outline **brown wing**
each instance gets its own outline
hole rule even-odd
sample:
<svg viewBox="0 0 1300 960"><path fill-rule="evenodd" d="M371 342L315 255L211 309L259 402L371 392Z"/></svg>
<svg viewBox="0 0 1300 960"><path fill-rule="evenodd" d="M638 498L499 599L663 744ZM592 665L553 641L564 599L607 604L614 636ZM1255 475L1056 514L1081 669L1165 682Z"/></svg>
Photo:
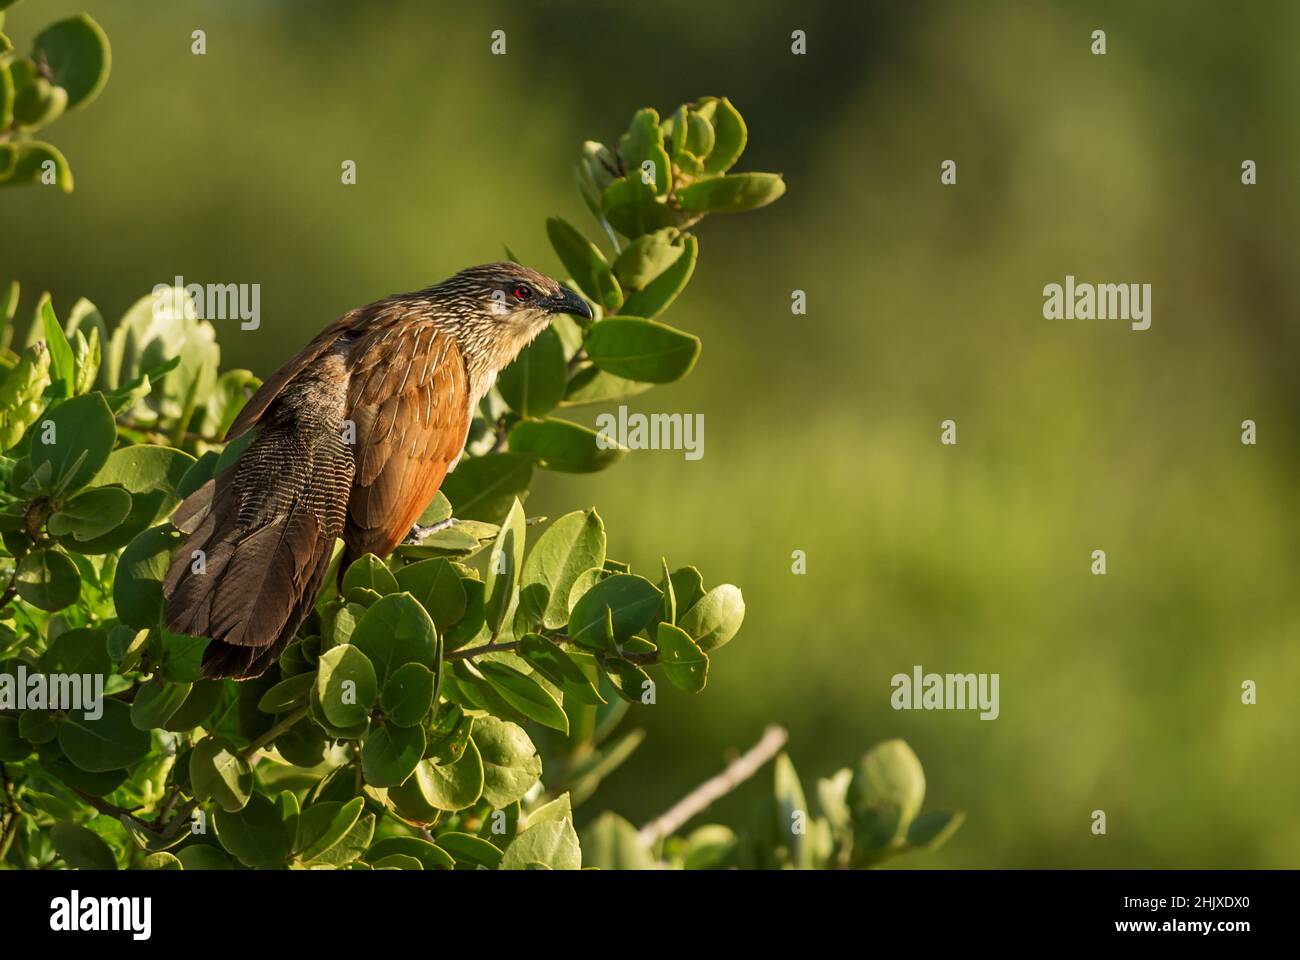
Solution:
<svg viewBox="0 0 1300 960"><path fill-rule="evenodd" d="M466 365L453 337L428 320L409 319L368 333L353 346L348 415L356 424L355 471L344 534L348 561L368 552L384 557L402 541L439 488L449 468L463 450L471 416Z"/></svg>
<svg viewBox="0 0 1300 960"><path fill-rule="evenodd" d="M240 412L227 432L226 441L234 440L259 421L270 406L294 377L314 361L323 355L345 334L353 330L364 318L365 307L345 314L318 335L296 356L284 364L263 383Z"/></svg>

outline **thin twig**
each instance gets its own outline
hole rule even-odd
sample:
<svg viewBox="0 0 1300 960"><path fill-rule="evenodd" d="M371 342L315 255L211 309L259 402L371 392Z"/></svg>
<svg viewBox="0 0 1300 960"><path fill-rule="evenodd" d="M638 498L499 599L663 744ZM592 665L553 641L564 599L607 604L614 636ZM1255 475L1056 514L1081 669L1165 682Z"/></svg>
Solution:
<svg viewBox="0 0 1300 960"><path fill-rule="evenodd" d="M18 805L14 787L3 764L0 764L0 778L3 782L7 811L0 827L0 861L4 860L16 835L23 814Z"/></svg>
<svg viewBox="0 0 1300 960"><path fill-rule="evenodd" d="M308 713L309 705L304 705L285 716L281 721L249 744L240 754L246 759L250 758L261 749L267 746L282 734L286 732L291 728Z"/></svg>
<svg viewBox="0 0 1300 960"><path fill-rule="evenodd" d="M711 804L737 787L751 777L783 748L788 739L788 732L780 725L769 725L758 742L745 753L729 764L723 772L702 784L663 814L640 829L638 838L647 846L672 834L693 817L708 808Z"/></svg>

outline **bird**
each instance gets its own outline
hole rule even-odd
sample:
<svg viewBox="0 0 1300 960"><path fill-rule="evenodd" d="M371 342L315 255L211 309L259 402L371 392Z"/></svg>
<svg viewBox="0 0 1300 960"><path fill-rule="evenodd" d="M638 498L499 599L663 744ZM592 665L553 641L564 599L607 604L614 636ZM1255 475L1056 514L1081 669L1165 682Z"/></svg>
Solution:
<svg viewBox="0 0 1300 960"><path fill-rule="evenodd" d="M238 459L184 499L169 521L186 539L171 561L163 587L168 631L209 640L201 665L205 678L245 680L261 676L279 657L313 608L339 537L343 542L342 568L367 553L385 558L404 540L462 455L474 411L502 370L560 313L592 320L589 303L561 282L515 263L499 262L470 267L418 292L393 295L345 313L266 380L247 402L226 433L227 442L255 433Z"/></svg>

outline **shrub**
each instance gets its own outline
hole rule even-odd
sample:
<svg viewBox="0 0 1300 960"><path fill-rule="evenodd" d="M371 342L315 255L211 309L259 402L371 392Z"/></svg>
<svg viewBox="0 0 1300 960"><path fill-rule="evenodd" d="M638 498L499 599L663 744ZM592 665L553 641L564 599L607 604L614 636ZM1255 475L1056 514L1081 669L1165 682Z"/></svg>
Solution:
<svg viewBox="0 0 1300 960"><path fill-rule="evenodd" d="M235 461L243 444L220 440L259 381L249 370L221 370L217 336L184 289L164 288L140 300L109 330L95 305L80 299L60 324L48 295L39 298L24 348L9 349L19 288L11 284L4 300L0 390L0 762L6 804L0 826L0 863L13 867L301 867L434 869L549 867L866 866L908 849L936 847L959 825L960 814L920 814L925 782L918 760L902 741L885 742L816 787L821 816L813 817L777 727L723 773L639 831L612 812L595 818L579 840L573 813L636 748L644 732L620 727L631 705L654 704L657 681L702 692L719 651L738 633L746 610L741 591L687 566L637 573L611 555L605 525L594 507L549 522L523 510L535 470L585 472L608 469L625 453L556 411L625 397L688 375L700 350L699 339L658 320L691 280L699 250L693 229L708 213L745 211L775 201L785 188L778 174L730 172L746 145L746 125L730 101L706 97L662 119L654 110L639 110L615 148L587 142L576 168L578 187L603 232L603 248L558 217L545 225L557 257L594 309L592 323L562 317L520 355L480 406L463 460L420 522L461 521L384 559L366 555L328 580L312 614L271 671L247 683L205 680L199 670L206 641L164 629L162 580L180 536L167 519L182 498ZM775 756L774 790L756 827L740 833L714 824L677 836L686 822ZM36 700L22 677L74 676L103 680L102 714ZM99 88L54 55L95 56L70 33L67 43L37 47L73 105Z"/></svg>

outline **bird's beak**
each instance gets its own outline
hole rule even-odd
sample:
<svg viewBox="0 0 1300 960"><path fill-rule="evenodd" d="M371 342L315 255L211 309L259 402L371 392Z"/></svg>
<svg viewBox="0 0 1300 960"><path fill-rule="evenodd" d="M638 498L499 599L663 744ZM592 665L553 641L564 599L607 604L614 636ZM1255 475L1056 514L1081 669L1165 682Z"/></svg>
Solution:
<svg viewBox="0 0 1300 960"><path fill-rule="evenodd" d="M593 314L590 306L584 299L566 286L561 285L560 292L550 299L550 313L566 313L589 321L593 319Z"/></svg>

